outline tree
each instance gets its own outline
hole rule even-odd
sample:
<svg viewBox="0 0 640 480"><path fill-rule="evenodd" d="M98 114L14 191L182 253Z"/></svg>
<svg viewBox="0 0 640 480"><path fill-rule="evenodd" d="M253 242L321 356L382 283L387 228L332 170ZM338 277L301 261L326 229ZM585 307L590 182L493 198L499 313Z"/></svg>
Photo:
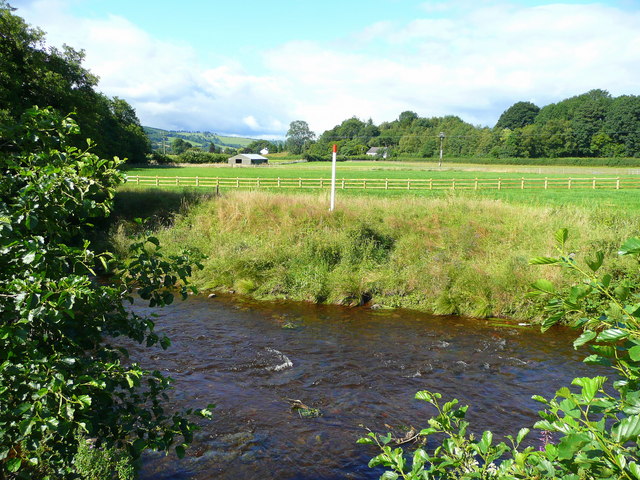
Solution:
<svg viewBox="0 0 640 480"><path fill-rule="evenodd" d="M311 131L306 121L298 120L295 121L292 121L286 135L287 140L286 141L287 147L290 153L295 154L300 154L304 152L308 146L315 138L315 133Z"/></svg>
<svg viewBox="0 0 640 480"><path fill-rule="evenodd" d="M495 128L500 130L504 129L508 129L512 130L524 127L533 123L540 110L541 109L531 102L518 102L513 105L503 112L495 126Z"/></svg>
<svg viewBox="0 0 640 480"><path fill-rule="evenodd" d="M244 148L247 151L242 153L250 153L259 154L263 149L267 149L271 153L276 153L277 149L277 146L271 142L267 140L254 140Z"/></svg>
<svg viewBox="0 0 640 480"><path fill-rule="evenodd" d="M186 297L186 279L192 270L193 258L190 254L165 259L155 237L133 243L130 262L119 265L110 254L94 252L85 237L93 219L108 215L116 187L123 182L118 159L107 160L69 145L69 139L78 134L76 122L51 110L30 109L17 121L0 124L0 293L0 478L73 478L77 472L73 461L85 438L96 439L95 449L115 449L135 458L146 448L166 450L177 443L176 452L182 456L196 426L183 415L166 412L162 403L171 381L158 372L148 372L129 360L126 352L112 341L120 335L149 346L170 344L168 339L155 333L152 320L129 313L124 305L135 290L154 307L172 302L174 285ZM111 274L104 283L94 280L100 270Z"/></svg>
<svg viewBox="0 0 640 480"><path fill-rule="evenodd" d="M84 52L65 46L60 50L45 45L43 32L26 24L22 18L13 14L14 10L4 0L0 0L0 118L10 118L17 122L25 110L34 106L51 106L64 115L74 112L86 136L73 136L68 139L72 144L80 148L86 147L86 137L92 138L96 143L93 152L100 156L116 156L140 163L145 162L145 154L151 151L149 142L133 109L125 100L117 98L111 99L94 90L99 79L83 67Z"/></svg>
<svg viewBox="0 0 640 480"><path fill-rule="evenodd" d="M193 145L179 137L175 137L172 141L171 147L173 154L178 155L182 154L189 149L193 147Z"/></svg>
<svg viewBox="0 0 640 480"><path fill-rule="evenodd" d="M640 157L640 96L627 95L618 97L613 100L611 107L604 126L605 133L617 143L618 143L626 156L635 157Z"/></svg>

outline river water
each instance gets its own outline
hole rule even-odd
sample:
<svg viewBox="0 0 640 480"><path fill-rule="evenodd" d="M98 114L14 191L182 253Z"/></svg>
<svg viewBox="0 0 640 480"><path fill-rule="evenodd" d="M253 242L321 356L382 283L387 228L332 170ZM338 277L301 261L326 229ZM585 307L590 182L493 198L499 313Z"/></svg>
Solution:
<svg viewBox="0 0 640 480"><path fill-rule="evenodd" d="M369 469L366 462L377 453L374 447L356 444L356 440L366 434L365 427L377 432L393 431L400 436L409 427L423 428L434 411L430 405L414 399L415 392L426 389L443 393L443 399L458 398L461 403L471 405L468 416L474 432L491 429L497 434L516 434L519 428L534 424L539 403L530 400L533 394L551 395L562 386L568 385L573 377L596 374L580 362L585 352L575 352L571 344L577 332L558 328L541 335L536 328L509 328L481 320L452 317L436 317L412 311L392 311L292 303L255 302L227 297L194 297L155 312L157 329L173 339L168 351L132 349L132 357L148 368L161 370L175 379L175 389L171 395L172 407L202 407L215 402L214 419L204 422L184 460L153 453L144 457L141 480L185 479L278 479L321 480L351 478L377 479L382 471ZM304 418L292 408L289 400L298 400L322 413L318 418ZM138 313L151 314L151 310L136 305Z"/></svg>

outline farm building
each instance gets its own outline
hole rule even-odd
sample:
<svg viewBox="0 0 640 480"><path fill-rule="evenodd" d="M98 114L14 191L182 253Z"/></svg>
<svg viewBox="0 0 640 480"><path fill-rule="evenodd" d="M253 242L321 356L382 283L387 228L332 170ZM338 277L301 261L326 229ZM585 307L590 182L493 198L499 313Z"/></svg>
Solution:
<svg viewBox="0 0 640 480"><path fill-rule="evenodd" d="M238 155L228 158L229 165L241 165L245 166L267 164L269 159L261 155L257 154L238 154Z"/></svg>
<svg viewBox="0 0 640 480"><path fill-rule="evenodd" d="M370 156L381 157L385 159L387 158L387 148L383 147L371 147L366 153L366 155Z"/></svg>

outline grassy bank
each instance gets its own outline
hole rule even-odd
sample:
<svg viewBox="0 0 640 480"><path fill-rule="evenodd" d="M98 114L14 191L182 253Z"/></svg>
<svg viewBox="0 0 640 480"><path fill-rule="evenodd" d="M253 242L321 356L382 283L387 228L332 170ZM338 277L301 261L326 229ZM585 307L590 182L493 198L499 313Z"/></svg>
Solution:
<svg viewBox="0 0 640 480"><path fill-rule="evenodd" d="M365 303L418 309L439 314L458 314L474 316L502 316L529 320L539 315L539 304L526 296L532 282L541 276L566 285L571 281L555 269L529 266L528 260L531 256L553 254L553 232L565 226L571 231L571 247L578 255L599 248L613 254L625 238L638 233L640 214L620 214L607 208L545 207L508 204L502 201L455 196L436 198L390 198L348 197L331 215L323 195L293 195L259 192L233 192L197 203L177 217L173 226L162 228L158 235L169 252L186 247L197 247L208 256L204 270L196 274L194 281L200 288L229 290L263 299L285 298L296 300L354 305ZM629 259L610 259L608 266L622 272L633 271ZM117 241L124 242L121 228Z"/></svg>

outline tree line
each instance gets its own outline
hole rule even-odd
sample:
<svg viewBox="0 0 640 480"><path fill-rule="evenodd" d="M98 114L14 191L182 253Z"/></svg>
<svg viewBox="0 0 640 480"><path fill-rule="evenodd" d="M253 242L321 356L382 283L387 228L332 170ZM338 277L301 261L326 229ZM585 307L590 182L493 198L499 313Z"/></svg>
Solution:
<svg viewBox="0 0 640 480"><path fill-rule="evenodd" d="M340 155L348 157L364 157L371 147L384 147L390 156L429 158L439 155L441 134L444 134L443 144L445 156L454 157L525 158L598 157L640 157L640 97L631 95L614 97L605 90L596 89L540 108L531 102L520 101L505 110L493 128L472 125L455 116L425 118L412 111L402 112L396 120L375 125L371 119L365 121L352 117L321 134L317 140L304 121L293 122L287 136L287 146L304 154L310 160L329 159L333 144L337 144Z"/></svg>

